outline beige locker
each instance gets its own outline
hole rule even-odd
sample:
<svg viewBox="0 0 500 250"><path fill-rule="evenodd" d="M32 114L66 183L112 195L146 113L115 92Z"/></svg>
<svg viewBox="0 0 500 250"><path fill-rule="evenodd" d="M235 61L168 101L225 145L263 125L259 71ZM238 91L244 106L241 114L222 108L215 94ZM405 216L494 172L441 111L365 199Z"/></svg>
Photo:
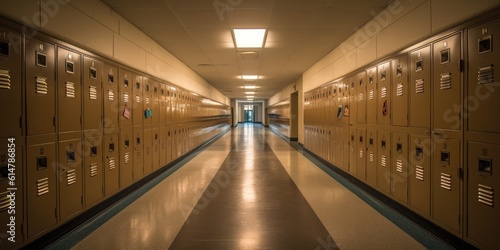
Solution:
<svg viewBox="0 0 500 250"><path fill-rule="evenodd" d="M152 107L153 105L153 81L144 76L142 77L143 89L143 108L144 112L143 117L143 126L148 126L152 124L153 117L154 117L158 114L154 114Z"/></svg>
<svg viewBox="0 0 500 250"><path fill-rule="evenodd" d="M132 99L133 105L132 109L133 111L133 126L142 126L143 124L143 119L145 112L143 105L144 100L143 99L143 80L142 76L136 75L135 76L133 82L133 101Z"/></svg>
<svg viewBox="0 0 500 250"><path fill-rule="evenodd" d="M431 161L430 157L431 153L431 141L429 136L415 135L410 135L410 176L409 199L409 204L423 215L430 216L430 207L431 195L430 191L431 185Z"/></svg>
<svg viewBox="0 0 500 250"><path fill-rule="evenodd" d="M494 169L494 164L500 162L499 154L500 150L500 145L474 142L468 142L468 168L467 221L468 228L466 233L468 238L480 244L485 249L500 249L500 240L498 236L500 229L500 214L496 199L496 191L500 190L500 183L498 171Z"/></svg>
<svg viewBox="0 0 500 250"><path fill-rule="evenodd" d="M367 153L366 166L366 180L372 187L376 187L377 185L377 165L378 161L377 148L378 150L377 143L377 132L378 131L369 129L368 131L367 129L366 140L367 150L366 155Z"/></svg>
<svg viewBox="0 0 500 250"><path fill-rule="evenodd" d="M70 140L59 141L58 171L59 183L58 188L59 198L58 202L59 220L62 221L74 215L82 210L83 206L83 172L82 168L83 164L82 151L82 140L81 135L79 137L70 139Z"/></svg>
<svg viewBox="0 0 500 250"><path fill-rule="evenodd" d="M357 76L354 75L347 77L345 81L349 89L348 97L349 103L348 102L348 107L349 125L353 125L357 123L358 105L357 91L358 87L357 87L359 83L356 82L356 77ZM345 115L345 110L344 113Z"/></svg>
<svg viewBox="0 0 500 250"><path fill-rule="evenodd" d="M377 91L378 85L378 80L377 67L373 67L371 68L366 70L367 87L366 94L366 120L367 124L376 124L377 122L377 114L378 95Z"/></svg>
<svg viewBox="0 0 500 250"><path fill-rule="evenodd" d="M26 67L26 85L25 83L26 104L27 136L54 133L56 129L55 103L56 99L55 76L55 49L53 44L48 43L32 38L25 46L26 59L25 63Z"/></svg>
<svg viewBox="0 0 500 250"><path fill-rule="evenodd" d="M104 151L104 193L106 197L117 192L120 188L120 168L119 139L119 134L110 134L104 136L104 143L103 147Z"/></svg>
<svg viewBox="0 0 500 250"><path fill-rule="evenodd" d="M500 41L498 38L500 35L500 18L488 22L477 26L468 30L468 63L469 65L467 94L468 98L468 103L464 105L468 107L466 111L468 118L467 122L469 131L489 132L500 133L500 119L494 115L500 105L500 98L498 88L499 78L494 74L495 67L498 68L500 64Z"/></svg>
<svg viewBox="0 0 500 250"><path fill-rule="evenodd" d="M409 125L409 80L408 55L404 54L397 58L392 61L392 83L391 93L392 111L392 125L397 126L403 126L405 127Z"/></svg>
<svg viewBox="0 0 500 250"><path fill-rule="evenodd" d="M172 112L173 114L172 107L172 94L173 96L172 90L170 86L166 85L166 97L165 101L166 109L166 121L167 123L171 123L173 121L173 117Z"/></svg>
<svg viewBox="0 0 500 250"><path fill-rule="evenodd" d="M426 47L416 50L410 53L410 120L410 126L426 128L430 127L431 107L431 90L432 86L431 79L431 63L430 46L426 46Z"/></svg>
<svg viewBox="0 0 500 250"><path fill-rule="evenodd" d="M166 84L160 82L158 83L160 91L159 102L159 126L161 127L166 125L167 119L167 88Z"/></svg>
<svg viewBox="0 0 500 250"><path fill-rule="evenodd" d="M166 126L163 126L159 128L159 168L163 167L164 166L168 163L167 147L168 141L168 130Z"/></svg>
<svg viewBox="0 0 500 250"><path fill-rule="evenodd" d="M153 170L153 133L152 128L146 128L145 127L143 136L144 140L143 146L144 148L144 156L143 160L144 164L143 170L144 168L144 175L146 175L150 174Z"/></svg>
<svg viewBox="0 0 500 250"><path fill-rule="evenodd" d="M58 65L57 70L58 86L57 84L58 92L57 104L58 124L58 129L59 133L66 132L82 131L82 99L81 66L81 54L59 47L58 50Z"/></svg>
<svg viewBox="0 0 500 250"><path fill-rule="evenodd" d="M144 176L144 131L142 126L140 127L134 127L133 134L134 135L133 140L133 148L134 152L133 159L134 162L133 167L133 175L134 181L136 181L140 179Z"/></svg>
<svg viewBox="0 0 500 250"><path fill-rule="evenodd" d="M57 220L56 211L57 206L56 171L56 144L51 140L47 140L34 145L28 145L27 148L26 172L27 186L26 194L27 192L27 235L28 239L32 238L56 224Z"/></svg>
<svg viewBox="0 0 500 250"><path fill-rule="evenodd" d="M461 231L461 217L460 219L462 188L460 178L461 141L456 139L448 139L438 138L435 135L434 145L435 147L432 156L433 173L432 190L432 215L434 219L445 225L448 230L458 233Z"/></svg>
<svg viewBox="0 0 500 250"><path fill-rule="evenodd" d="M103 137L102 132L96 130L92 131L85 132L84 139L84 146L83 150L84 154L84 199L85 207L89 207L96 203L103 198L103 151Z"/></svg>
<svg viewBox="0 0 500 250"><path fill-rule="evenodd" d="M5 224L5 230L1 233L7 233L7 224L9 224L13 209L10 205L10 190L7 189L16 187L15 194L15 222L16 226L15 233L15 242L5 240L1 242L2 246L6 249L10 249L23 242L25 238L25 234L22 229L25 228L24 203L24 196L25 186L23 180L23 173L25 170L23 163L25 148L20 145L24 144L15 139L12 143L6 140L1 144L0 155L0 221ZM15 162L9 166L9 154L15 153L14 158ZM9 178L11 176L15 176L15 186L11 186ZM12 237L9 233L7 237Z"/></svg>
<svg viewBox="0 0 500 250"><path fill-rule="evenodd" d="M102 76L103 72L102 62L84 55L83 81L83 129L85 130L102 129L102 110L103 104L102 95Z"/></svg>
<svg viewBox="0 0 500 250"><path fill-rule="evenodd" d="M377 111L377 123L383 125L391 125L391 92L391 87L392 79L391 70L392 72L391 66L391 62L387 61L378 65L378 71L377 75L378 81L378 95L376 113ZM399 109L402 107L396 107Z"/></svg>
<svg viewBox="0 0 500 250"><path fill-rule="evenodd" d="M134 152L133 147L134 149L134 144L135 140L133 136L132 129L128 130L121 130L119 135L120 145L119 152L120 158L119 162L120 188L122 189L126 187L132 183L134 179L133 176L133 170L134 170L133 166L134 160L133 161Z"/></svg>
<svg viewBox="0 0 500 250"><path fill-rule="evenodd" d="M10 107L2 110L2 128L0 131L0 138L20 136L23 135L23 131L21 121L23 115L22 80L21 71L22 67L21 62L21 43L14 44L9 41L11 39L21 41L21 38L19 33L0 26L0 44L2 49L0 51L0 107ZM32 79L27 79L27 81L32 82ZM33 50L29 53L35 53ZM4 36L8 33L8 37Z"/></svg>
<svg viewBox="0 0 500 250"><path fill-rule="evenodd" d="M378 137L377 135L378 143L377 148L378 153L377 176L377 188L386 194L391 194L391 184L392 180L390 163L391 165L391 133L384 131L378 131Z"/></svg>
<svg viewBox="0 0 500 250"><path fill-rule="evenodd" d="M174 159L172 155L172 151L173 149L172 145L173 141L173 130L171 126L167 126L167 144L166 148L167 162L168 163L172 162Z"/></svg>
<svg viewBox="0 0 500 250"><path fill-rule="evenodd" d="M330 131L331 135L329 137L329 141L330 147L329 151L330 157L329 162L333 165L339 167L340 164L337 161L338 157L338 153L337 138L338 137L337 132L337 127L333 126L330 127Z"/></svg>
<svg viewBox="0 0 500 250"><path fill-rule="evenodd" d="M366 180L366 146L366 131L363 127L363 129L357 128L357 149L356 147L357 152L356 153L358 158L357 159L356 175L359 179L364 180Z"/></svg>
<svg viewBox="0 0 500 250"><path fill-rule="evenodd" d="M133 118L136 114L136 112L133 108L135 99L133 94L134 82L135 76L130 72L120 68L119 71L118 87L119 91L119 107L118 111L120 128L127 128L131 129L133 122Z"/></svg>
<svg viewBox="0 0 500 250"><path fill-rule="evenodd" d="M352 174L350 175L356 175L357 171L357 161L358 157L357 138L357 131L356 127L350 127L349 130L349 145L350 149L349 154L349 167L348 171Z"/></svg>
<svg viewBox="0 0 500 250"><path fill-rule="evenodd" d="M349 101L349 87L346 80L343 80L337 84L337 104L338 106L336 111L337 115L338 123L342 125L347 125L349 124L349 120L351 116L351 111Z"/></svg>
<svg viewBox="0 0 500 250"><path fill-rule="evenodd" d="M103 73L104 71L103 80L103 96L104 114L103 125L105 134L115 134L119 133L119 108L118 73L118 69L116 66L105 63Z"/></svg>
<svg viewBox="0 0 500 250"><path fill-rule="evenodd" d="M366 123L367 113L367 80L366 72L364 71L359 73L358 73L355 78L356 91L357 99L357 123L360 124L364 124Z"/></svg>
<svg viewBox="0 0 500 250"><path fill-rule="evenodd" d="M160 108L161 92L161 88L160 83L156 81L150 80L151 90L151 107L153 115L151 121L152 125L158 127L160 121L161 113Z"/></svg>
<svg viewBox="0 0 500 250"><path fill-rule="evenodd" d="M350 128L346 126L346 127L341 128L343 148L342 153L343 151L343 168L346 172L349 171L350 155L350 132L349 134Z"/></svg>
<svg viewBox="0 0 500 250"><path fill-rule="evenodd" d="M408 169L408 154L409 150L408 135L403 133L392 133L392 149L391 174L392 172L391 181L391 190L392 196L396 198L400 202L406 204L408 201L408 187L409 185L408 180L409 176Z"/></svg>

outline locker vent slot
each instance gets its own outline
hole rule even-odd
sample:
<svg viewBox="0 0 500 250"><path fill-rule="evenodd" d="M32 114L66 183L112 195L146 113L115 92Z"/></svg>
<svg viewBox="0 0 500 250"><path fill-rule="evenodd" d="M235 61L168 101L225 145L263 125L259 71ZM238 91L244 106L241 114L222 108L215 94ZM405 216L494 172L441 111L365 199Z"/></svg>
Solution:
<svg viewBox="0 0 500 250"><path fill-rule="evenodd" d="M37 196L41 196L46 194L49 193L49 183L48 178L42 178L44 179L39 179L37 182Z"/></svg>
<svg viewBox="0 0 500 250"><path fill-rule="evenodd" d="M10 72L11 71L7 70L0 69L0 89L11 89L11 81Z"/></svg>
<svg viewBox="0 0 500 250"><path fill-rule="evenodd" d="M359 96L359 101L363 101L364 99L364 93L360 93Z"/></svg>
<svg viewBox="0 0 500 250"><path fill-rule="evenodd" d="M129 152L126 152L124 155L124 163L127 164L128 164L130 159L130 155Z"/></svg>
<svg viewBox="0 0 500 250"><path fill-rule="evenodd" d="M481 84L492 83L495 81L494 76L494 65L487 65L489 66L479 67L478 70L478 84Z"/></svg>
<svg viewBox="0 0 500 250"><path fill-rule="evenodd" d="M8 191L0 193L0 213L7 210L10 205L10 195L9 197L10 192Z"/></svg>
<svg viewBox="0 0 500 250"><path fill-rule="evenodd" d="M441 74L440 83L440 89L443 90L451 89L452 87L452 78L451 73L443 73L445 74Z"/></svg>
<svg viewBox="0 0 500 250"><path fill-rule="evenodd" d="M116 158L112 157L110 158L109 159L109 170L114 170L116 168L115 159Z"/></svg>
<svg viewBox="0 0 500 250"><path fill-rule="evenodd" d="M97 100L97 87L95 86L89 86L89 96L90 100Z"/></svg>
<svg viewBox="0 0 500 250"><path fill-rule="evenodd" d="M403 161L399 159L396 161L396 171L400 173L403 173Z"/></svg>
<svg viewBox="0 0 500 250"><path fill-rule="evenodd" d="M98 173L98 167L97 163L92 163L90 166L90 177L93 177L97 175Z"/></svg>
<svg viewBox="0 0 500 250"><path fill-rule="evenodd" d="M421 180L419 181L424 181L424 167L416 165L416 170L415 168L416 175L416 179Z"/></svg>
<svg viewBox="0 0 500 250"><path fill-rule="evenodd" d="M37 76L36 78L35 76L35 92L36 94L40 94L47 95L48 93L48 89L47 78Z"/></svg>
<svg viewBox="0 0 500 250"><path fill-rule="evenodd" d="M384 86L381 90L381 98L385 99L387 96L387 88L385 87Z"/></svg>
<svg viewBox="0 0 500 250"><path fill-rule="evenodd" d="M124 93L123 95L123 99L124 103L128 103L129 101L129 97L128 93Z"/></svg>
<svg viewBox="0 0 500 250"><path fill-rule="evenodd" d="M370 151L369 156L369 160L372 164L374 161L374 153L371 151Z"/></svg>
<svg viewBox="0 0 500 250"><path fill-rule="evenodd" d="M140 103L141 101L141 97L137 95L136 96L136 103Z"/></svg>
<svg viewBox="0 0 500 250"><path fill-rule="evenodd" d="M386 167L387 161L387 159L385 155L382 155L381 158L381 165L382 167Z"/></svg>
<svg viewBox="0 0 500 250"><path fill-rule="evenodd" d="M372 100L374 99L374 91L375 90L371 89L369 95L369 99Z"/></svg>
<svg viewBox="0 0 500 250"><path fill-rule="evenodd" d="M77 181L76 170L74 169L67 171L66 175L67 181L67 186L69 186L75 184Z"/></svg>
<svg viewBox="0 0 500 250"><path fill-rule="evenodd" d="M108 100L110 101L114 101L115 99L115 95L113 90L108 90Z"/></svg>
<svg viewBox="0 0 500 250"><path fill-rule="evenodd" d="M65 97L70 98L75 98L76 94L75 96L75 90L74 83L70 82L65 82Z"/></svg>
<svg viewBox="0 0 500 250"><path fill-rule="evenodd" d="M415 90L417 94L424 93L424 80L422 79L417 79L415 83Z"/></svg>
<svg viewBox="0 0 500 250"><path fill-rule="evenodd" d="M146 97L145 100L145 104L148 105L149 105L150 101L149 97Z"/></svg>
<svg viewBox="0 0 500 250"><path fill-rule="evenodd" d="M359 151L359 158L362 159L364 155L364 151L363 148L360 148Z"/></svg>
<svg viewBox="0 0 500 250"><path fill-rule="evenodd" d="M445 173L441 173L440 182L440 187L446 190L451 191L452 187L451 186L452 182L451 179L451 175Z"/></svg>
<svg viewBox="0 0 500 250"><path fill-rule="evenodd" d="M402 83L398 83L397 85L397 89L396 94L398 96L403 96L403 85Z"/></svg>
<svg viewBox="0 0 500 250"><path fill-rule="evenodd" d="M479 202L485 205L493 207L494 205L494 193L493 188L480 184L478 184L478 202Z"/></svg>

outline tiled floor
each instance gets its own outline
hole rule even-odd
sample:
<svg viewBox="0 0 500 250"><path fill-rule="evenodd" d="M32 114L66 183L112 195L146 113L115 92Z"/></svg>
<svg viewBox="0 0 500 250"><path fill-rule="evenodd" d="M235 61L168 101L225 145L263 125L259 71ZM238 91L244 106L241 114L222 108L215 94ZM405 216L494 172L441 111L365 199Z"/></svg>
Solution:
<svg viewBox="0 0 500 250"><path fill-rule="evenodd" d="M400 249L448 248L444 244L361 191L352 192L353 187L330 171L322 169L319 163L293 148L278 136L259 125L245 124L233 129L190 160L173 173L160 176L156 185L148 191L144 188L138 190L136 195L145 193L126 207L123 202L112 207L89 223L76 230L51 246L52 249L68 248L79 249L255 249ZM392 215L390 221L380 213L381 209Z"/></svg>

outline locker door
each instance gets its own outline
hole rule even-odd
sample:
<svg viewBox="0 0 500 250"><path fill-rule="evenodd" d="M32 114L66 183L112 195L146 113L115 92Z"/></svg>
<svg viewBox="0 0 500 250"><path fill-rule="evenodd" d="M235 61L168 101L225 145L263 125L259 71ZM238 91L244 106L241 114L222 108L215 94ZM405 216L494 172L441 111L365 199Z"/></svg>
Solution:
<svg viewBox="0 0 500 250"><path fill-rule="evenodd" d="M105 165L104 174L104 192L106 196L114 193L118 191L120 186L119 179L120 175L119 170L119 164L120 159L119 150L119 141L118 134L111 134L109 135L105 135L104 140L104 167Z"/></svg>
<svg viewBox="0 0 500 250"><path fill-rule="evenodd" d="M8 34L9 37L1 36L0 41L1 48L0 53L0 107L10 107L2 110L2 128L0 131L0 138L9 137L22 136L23 132L21 124L21 120L23 112L22 107L23 103L22 102L21 65L21 43L16 44L9 42L10 38L20 42L21 40L20 34L0 26L0 34ZM27 78L27 81L32 82L32 79ZM33 50L29 53L35 53Z"/></svg>
<svg viewBox="0 0 500 250"><path fill-rule="evenodd" d="M497 110L500 105L500 94L497 88L499 80L498 73L495 75L495 67L498 68L500 64L500 39L497 38L500 36L500 18L496 19L468 30L468 62L469 66L467 94L469 97L467 114L469 115L468 126L469 131L491 132L500 133L500 120L494 115Z"/></svg>
<svg viewBox="0 0 500 250"><path fill-rule="evenodd" d="M119 71L119 96L120 94L119 103L119 118L120 128L131 128L132 126L133 116L135 116L137 112L133 109L133 105L135 98L133 95L134 80L135 76L131 73L127 71L120 68Z"/></svg>
<svg viewBox="0 0 500 250"><path fill-rule="evenodd" d="M391 157L391 136L389 132L379 131L378 134L378 154L377 177L377 187L382 191L387 194L391 194L391 173L390 169Z"/></svg>
<svg viewBox="0 0 500 250"><path fill-rule="evenodd" d="M26 87L25 91L26 95L27 135L35 135L52 133L56 133L55 122L55 102L56 98L55 79L55 50L54 45L32 38L29 43L26 43ZM14 120L18 121L18 117ZM6 106L12 106L10 104Z"/></svg>
<svg viewBox="0 0 500 250"><path fill-rule="evenodd" d="M120 142L120 146L119 150L120 158L119 172L120 176L120 187L123 188L127 186L133 182L133 157L134 153L133 148L134 139L133 137L132 130L127 131L121 131L119 136Z"/></svg>
<svg viewBox="0 0 500 250"><path fill-rule="evenodd" d="M83 130L99 129L101 128L102 112L102 67L102 62L96 60L86 56L84 56L83 83Z"/></svg>
<svg viewBox="0 0 500 250"><path fill-rule="evenodd" d="M432 155L433 171L433 179L432 185L433 194L432 211L433 218L450 228L455 232L460 232L460 209L461 186L459 172L461 155L460 154L460 140L439 138L439 139L434 140L435 144L434 154Z"/></svg>
<svg viewBox="0 0 500 250"><path fill-rule="evenodd" d="M167 157L167 163L169 163L173 160L172 155L172 141L173 141L172 137L173 137L172 129L169 125L167 128L167 140L166 151L165 153Z"/></svg>
<svg viewBox="0 0 500 250"><path fill-rule="evenodd" d="M82 199L83 201L83 175L82 166L83 162L82 155L82 142L81 137L71 140L59 142L59 158L58 165L59 186L58 184L59 192L59 217L61 221L77 213L82 210L83 206Z"/></svg>
<svg viewBox="0 0 500 250"><path fill-rule="evenodd" d="M54 142L47 142L47 143L29 146L28 144L27 151L27 204L28 238L32 238L52 226L56 224L57 220L56 215L56 208L57 204L56 197L56 146Z"/></svg>
<svg viewBox="0 0 500 250"><path fill-rule="evenodd" d="M349 159L349 167L348 171L352 174L350 175L356 175L357 171L357 160L359 152L358 153L357 144L357 131L355 127L350 127L349 130L349 144L350 148Z"/></svg>
<svg viewBox="0 0 500 250"><path fill-rule="evenodd" d="M367 80L366 105L367 105L366 110L367 124L376 124L377 122L377 102L378 104L377 97L377 88L378 82L377 67L369 68L366 72L367 76Z"/></svg>
<svg viewBox="0 0 500 250"><path fill-rule="evenodd" d="M366 140L367 146L367 156L366 179L369 184L373 187L377 187L377 165L378 161L377 148L377 131L373 130L367 130Z"/></svg>
<svg viewBox="0 0 500 250"><path fill-rule="evenodd" d="M378 65L378 90L377 111L376 109L377 115L377 120L378 124L385 125L391 125L391 85L392 81L391 68L391 62L389 61ZM402 107L396 107L399 109Z"/></svg>
<svg viewBox="0 0 500 250"><path fill-rule="evenodd" d="M367 79L366 72L365 71L358 73L356 76L355 85L357 85L356 93L357 95L357 123L361 124L365 124L366 123L367 113L367 92L366 94L367 86Z"/></svg>
<svg viewBox="0 0 500 250"><path fill-rule="evenodd" d="M24 213L25 209L24 202L24 196L25 186L22 178L24 169L23 160L24 148L18 145L22 144L14 140L15 147L10 147L15 150L14 163L9 166L9 142L5 139L5 143L1 145L0 154L0 220L7 225L10 221L11 214L9 214L10 198L10 191L7 189L13 187L10 185L9 174L14 173L16 177L15 181L16 193L15 207L16 211L15 218L16 227L15 231L16 241L12 242L7 240L2 241L2 246L6 249L10 249L24 241L25 237L22 228L26 226L24 223ZM6 233L6 229L3 233ZM12 149L10 153L12 154Z"/></svg>
<svg viewBox="0 0 500 250"><path fill-rule="evenodd" d="M162 126L159 130L160 135L159 157L160 157L159 162L159 166L160 168L164 166L168 163L167 149L168 135L168 131L166 126Z"/></svg>
<svg viewBox="0 0 500 250"><path fill-rule="evenodd" d="M82 131L82 115L81 111L82 105L81 66L81 55L60 47L58 49L58 66L57 70L58 82L58 88L57 109L59 121L58 124L58 132Z"/></svg>
<svg viewBox="0 0 500 250"><path fill-rule="evenodd" d="M350 141L349 127L344 127L340 130L342 130L342 135L343 148L344 170L348 171L349 167L350 157L350 149L349 144L350 146Z"/></svg>
<svg viewBox="0 0 500 250"><path fill-rule="evenodd" d="M500 228L500 208L496 203L496 191L500 190L500 182L499 173L496 169L494 164L500 162L500 145L474 142L468 142L468 194L467 219L468 227L467 237L489 249L496 249L500 248L500 241L498 235Z"/></svg>
<svg viewBox="0 0 500 250"><path fill-rule="evenodd" d="M143 108L144 112L143 117L143 126L147 126L152 124L153 117L157 115L158 114L154 114L152 108L153 102L152 98L153 86L152 87L153 82L149 79L143 75L142 79L143 87L144 85L143 92Z"/></svg>
<svg viewBox="0 0 500 250"><path fill-rule="evenodd" d="M172 101L172 91L170 86L166 85L166 95L165 100L166 104L166 122L168 123L172 122Z"/></svg>
<svg viewBox="0 0 500 250"><path fill-rule="evenodd" d="M156 81L150 81L152 90L151 89L152 98L151 103L152 101L152 107L151 107L153 114L151 123L152 121L153 126L158 126L158 125L160 121L161 114L160 110L161 88L160 84Z"/></svg>
<svg viewBox="0 0 500 250"><path fill-rule="evenodd" d="M462 101L461 94L462 85L461 78L461 64L462 58L461 47L461 34L457 34L434 43L433 46L433 65L434 69L433 74L433 78L434 82L433 87L433 112L434 110L433 128L460 130L461 124L458 113L454 109L457 105L461 105Z"/></svg>
<svg viewBox="0 0 500 250"><path fill-rule="evenodd" d="M392 61L392 86L391 90L392 100L392 124L395 126L402 126L406 127L409 123L408 118L409 120L409 96L408 67L408 55L404 54L397 58Z"/></svg>
<svg viewBox="0 0 500 250"><path fill-rule="evenodd" d="M144 164L144 175L147 175L152 172L153 168L153 132L151 128L146 128L148 129L144 129L144 135L143 133L144 143L144 156L143 160Z"/></svg>
<svg viewBox="0 0 500 250"><path fill-rule="evenodd" d="M136 126L142 126L143 122L143 118L145 113L143 107L143 87L142 76L135 76L135 78L133 81L133 108L132 106L133 114L133 125Z"/></svg>
<svg viewBox="0 0 500 250"><path fill-rule="evenodd" d="M349 103L348 104L349 124L353 125L357 123L358 105L358 97L357 93L358 85L359 83L356 82L356 78L355 75L354 75L347 78L347 85L349 89L348 96Z"/></svg>
<svg viewBox="0 0 500 250"><path fill-rule="evenodd" d="M430 141L430 136L411 135L410 144L410 183L409 202L411 206L420 212L425 215L430 215L430 181L431 170L430 159L431 148Z"/></svg>
<svg viewBox="0 0 500 250"><path fill-rule="evenodd" d="M410 125L413 127L423 127L425 128L430 127L430 116L431 108L430 110L431 94L431 74L430 45L423 48L412 52L411 51L410 58L411 58L410 63Z"/></svg>
<svg viewBox="0 0 500 250"><path fill-rule="evenodd" d="M167 99L166 101L167 95L167 89L165 84L163 83L158 83L160 87L160 100L159 98L160 108L159 112L160 117L159 121L160 127L166 125L167 117Z"/></svg>
<svg viewBox="0 0 500 250"><path fill-rule="evenodd" d="M84 140L84 184L85 206L88 207L92 205L98 201L103 197L103 139L102 134L94 132L95 133L86 133Z"/></svg>
<svg viewBox="0 0 500 250"><path fill-rule="evenodd" d="M366 180L366 131L367 130L358 128L357 131L357 157L358 155L357 163L356 174L358 178L362 180Z"/></svg>
<svg viewBox="0 0 500 250"><path fill-rule="evenodd" d="M134 152L133 159L134 163L133 168L133 175L134 181L136 181L140 179L144 176L144 143L143 131L142 127L135 127L133 132L134 136L133 141L133 148Z"/></svg>
<svg viewBox="0 0 500 250"><path fill-rule="evenodd" d="M117 67L104 63L103 89L103 94L104 116L103 124L106 134L117 134L119 126L119 103L118 80L118 71Z"/></svg>
<svg viewBox="0 0 500 250"><path fill-rule="evenodd" d="M408 139L408 135L400 133L392 133L392 149L393 155L391 164L392 180L392 195L400 202L406 204L408 199L408 152L409 148Z"/></svg>

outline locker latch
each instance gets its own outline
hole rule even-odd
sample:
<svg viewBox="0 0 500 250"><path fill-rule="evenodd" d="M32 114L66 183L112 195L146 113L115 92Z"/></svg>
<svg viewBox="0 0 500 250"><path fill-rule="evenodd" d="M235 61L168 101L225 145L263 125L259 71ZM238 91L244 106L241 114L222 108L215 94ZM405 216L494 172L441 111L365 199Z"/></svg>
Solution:
<svg viewBox="0 0 500 250"><path fill-rule="evenodd" d="M488 175L492 176L492 159L484 158L479 158L478 166L479 174L479 175L483 176Z"/></svg>
<svg viewBox="0 0 500 250"><path fill-rule="evenodd" d="M37 157L37 170L42 170L47 169L47 157L45 156L39 156L41 157Z"/></svg>
<svg viewBox="0 0 500 250"><path fill-rule="evenodd" d="M109 144L109 152L114 152L115 148L115 146L113 142L112 142L110 143Z"/></svg>
<svg viewBox="0 0 500 250"><path fill-rule="evenodd" d="M90 156L92 156L92 157L97 155L98 151L96 146L92 146L90 149Z"/></svg>
<svg viewBox="0 0 500 250"><path fill-rule="evenodd" d="M75 160L75 152L71 150L68 150L66 153L66 155L67 163L74 162Z"/></svg>

